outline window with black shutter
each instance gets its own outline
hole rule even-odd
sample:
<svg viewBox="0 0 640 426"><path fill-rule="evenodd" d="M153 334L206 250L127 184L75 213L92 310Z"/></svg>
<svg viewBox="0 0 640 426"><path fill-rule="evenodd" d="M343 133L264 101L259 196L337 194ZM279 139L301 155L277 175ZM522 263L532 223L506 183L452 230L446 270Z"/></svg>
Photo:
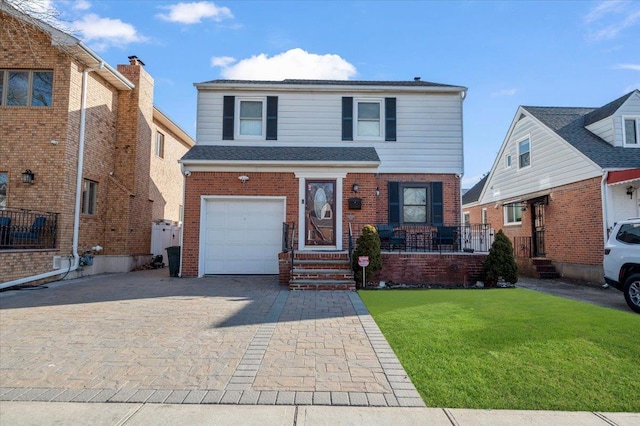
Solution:
<svg viewBox="0 0 640 426"><path fill-rule="evenodd" d="M420 224L443 225L443 205L442 182L420 183L422 182L388 182L388 222L391 224Z"/></svg>
<svg viewBox="0 0 640 426"><path fill-rule="evenodd" d="M278 97L274 96L267 97L266 128L266 140L277 140L277 130L278 108Z"/></svg>
<svg viewBox="0 0 640 426"><path fill-rule="evenodd" d="M347 141L353 141L353 97L342 97L342 140Z"/></svg>
<svg viewBox="0 0 640 426"><path fill-rule="evenodd" d="M234 140L234 128L235 100L235 96L224 96L223 105L223 140Z"/></svg>

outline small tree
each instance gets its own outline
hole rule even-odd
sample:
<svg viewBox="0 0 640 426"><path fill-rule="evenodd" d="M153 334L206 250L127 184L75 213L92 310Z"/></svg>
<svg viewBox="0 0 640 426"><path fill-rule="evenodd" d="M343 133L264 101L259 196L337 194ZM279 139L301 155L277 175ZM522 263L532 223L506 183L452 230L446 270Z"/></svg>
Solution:
<svg viewBox="0 0 640 426"><path fill-rule="evenodd" d="M375 271L382 269L380 244L380 240L375 227L371 225L364 225L361 236L356 241L356 247L353 253L352 268L355 273L355 278L357 283L361 283L360 287L365 287L367 283L363 282L362 269L358 264L358 256L369 256L369 265L364 268L366 277L371 277Z"/></svg>
<svg viewBox="0 0 640 426"><path fill-rule="evenodd" d="M495 238L488 255L483 264L484 277L486 282L492 286L496 284L500 278L511 283L516 283L518 279L518 268L513 253L513 247L508 237L501 230L496 233Z"/></svg>

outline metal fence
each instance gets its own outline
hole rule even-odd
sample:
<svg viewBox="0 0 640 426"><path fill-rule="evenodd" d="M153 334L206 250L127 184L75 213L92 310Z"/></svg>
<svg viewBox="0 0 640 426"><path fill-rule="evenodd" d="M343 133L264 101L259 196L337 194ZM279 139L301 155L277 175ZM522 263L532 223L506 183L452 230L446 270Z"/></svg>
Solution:
<svg viewBox="0 0 640 426"><path fill-rule="evenodd" d="M7 208L0 210L0 250L41 249L47 249L56 248L57 225L58 223L58 213L34 211L32 210Z"/></svg>
<svg viewBox="0 0 640 426"><path fill-rule="evenodd" d="M402 225L376 224L381 243L381 250L386 251L432 252L488 252L493 242L494 232L489 224L449 225L433 226L400 224ZM344 247L348 246L350 237L354 243L362 233L362 229L367 223L350 223L351 235L345 233Z"/></svg>
<svg viewBox="0 0 640 426"><path fill-rule="evenodd" d="M518 258L532 258L532 237L522 236L520 237L514 237L513 240L514 255Z"/></svg>

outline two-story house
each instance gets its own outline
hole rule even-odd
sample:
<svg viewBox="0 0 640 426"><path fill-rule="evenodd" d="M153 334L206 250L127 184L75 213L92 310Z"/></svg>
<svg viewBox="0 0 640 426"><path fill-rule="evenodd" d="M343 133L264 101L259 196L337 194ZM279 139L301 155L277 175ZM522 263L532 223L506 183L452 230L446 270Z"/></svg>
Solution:
<svg viewBox="0 0 640 426"><path fill-rule="evenodd" d="M180 221L183 177L177 162L196 142L153 104L154 82L140 60L132 56L129 63L112 67L78 39L44 22L22 13L5 2L0 2L0 173L0 272L3 287L36 281L47 281L84 274L127 271L151 260L151 227L154 220ZM97 248L95 259L84 255L93 248Z"/></svg>
<svg viewBox="0 0 640 426"><path fill-rule="evenodd" d="M331 254L347 251L349 230L356 232L365 224L418 225L460 224L460 181L463 171L463 136L462 111L466 88L423 81L417 78L412 81L355 81L313 80L253 81L216 80L195 84L198 94L196 145L180 160L186 177L183 245L181 276L202 276L208 274L278 274L284 235L294 235L293 249L300 253Z"/></svg>
<svg viewBox="0 0 640 426"><path fill-rule="evenodd" d="M517 111L489 175L463 197L463 211L469 215L471 221L489 221L496 228L500 227L512 239L521 270L535 274L534 266L550 262L561 276L598 282L603 280L602 264L604 244L613 225L619 220L640 216L640 201L638 195L640 184L640 90L635 90L599 108L520 106ZM545 266L538 266L544 276Z"/></svg>

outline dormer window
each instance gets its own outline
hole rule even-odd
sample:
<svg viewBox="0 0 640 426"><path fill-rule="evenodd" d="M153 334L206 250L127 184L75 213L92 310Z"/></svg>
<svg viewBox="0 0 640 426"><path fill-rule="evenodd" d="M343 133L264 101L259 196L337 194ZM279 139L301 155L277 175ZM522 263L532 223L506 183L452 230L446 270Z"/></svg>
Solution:
<svg viewBox="0 0 640 426"><path fill-rule="evenodd" d="M640 147L640 117L623 117L623 145L630 147Z"/></svg>

